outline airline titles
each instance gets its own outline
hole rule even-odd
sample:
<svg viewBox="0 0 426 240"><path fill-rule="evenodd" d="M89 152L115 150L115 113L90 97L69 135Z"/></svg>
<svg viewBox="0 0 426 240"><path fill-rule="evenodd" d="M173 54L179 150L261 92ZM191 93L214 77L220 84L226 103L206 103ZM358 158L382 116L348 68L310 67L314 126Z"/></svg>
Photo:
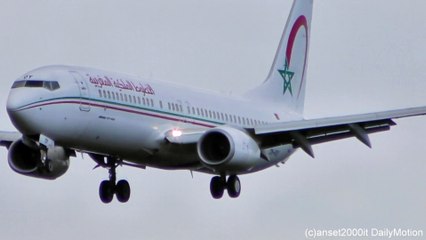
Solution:
<svg viewBox="0 0 426 240"><path fill-rule="evenodd" d="M88 78L90 83L97 87L112 87L124 90L126 90L138 92L146 94L155 95L155 92L153 88L148 84L143 84L139 82L138 83L132 82L134 81L120 79L116 79L106 76L101 77L99 76L93 76L87 75Z"/></svg>

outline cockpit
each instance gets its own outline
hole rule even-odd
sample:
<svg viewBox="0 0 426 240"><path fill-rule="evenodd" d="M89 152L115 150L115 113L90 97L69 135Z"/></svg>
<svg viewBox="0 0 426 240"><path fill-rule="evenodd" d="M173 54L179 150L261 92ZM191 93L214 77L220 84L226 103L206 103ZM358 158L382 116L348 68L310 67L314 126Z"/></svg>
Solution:
<svg viewBox="0 0 426 240"><path fill-rule="evenodd" d="M59 83L57 81L53 81L33 80L17 80L19 81L15 81L12 86L12 89L16 88L20 88L24 87L29 88L44 88L49 90L52 91L59 89L60 87Z"/></svg>

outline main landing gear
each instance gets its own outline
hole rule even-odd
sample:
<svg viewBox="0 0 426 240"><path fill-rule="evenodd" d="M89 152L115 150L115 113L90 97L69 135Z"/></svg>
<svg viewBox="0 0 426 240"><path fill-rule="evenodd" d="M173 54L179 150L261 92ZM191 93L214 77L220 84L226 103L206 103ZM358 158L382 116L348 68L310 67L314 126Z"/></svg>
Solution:
<svg viewBox="0 0 426 240"><path fill-rule="evenodd" d="M99 195L102 202L106 204L111 202L113 198L114 194L115 194L118 201L124 203L128 201L130 197L131 192L129 183L125 180L121 180L116 183L116 169L119 164L117 163L117 159L108 156L107 160L106 167L109 168L109 180L105 180L101 182L99 189Z"/></svg>
<svg viewBox="0 0 426 240"><path fill-rule="evenodd" d="M226 176L216 176L211 179L210 188L211 194L213 198L218 199L222 198L222 197L226 188L227 192L228 190L228 195L232 198L236 198L240 195L241 189L241 184L239 178L235 175L230 175L226 181Z"/></svg>

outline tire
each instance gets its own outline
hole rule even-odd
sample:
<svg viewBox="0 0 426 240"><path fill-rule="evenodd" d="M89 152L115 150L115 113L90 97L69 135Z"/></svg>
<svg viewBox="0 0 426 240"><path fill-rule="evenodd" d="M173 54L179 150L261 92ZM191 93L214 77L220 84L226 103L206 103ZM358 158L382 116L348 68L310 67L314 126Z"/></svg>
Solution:
<svg viewBox="0 0 426 240"><path fill-rule="evenodd" d="M233 175L229 177L227 183L227 188L228 194L231 198L235 198L239 197L241 190L241 185L240 181L238 177L234 175Z"/></svg>
<svg viewBox="0 0 426 240"><path fill-rule="evenodd" d="M106 204L110 203L112 201L114 194L114 184L107 180L105 180L101 182L99 189L99 195L102 202Z"/></svg>
<svg viewBox="0 0 426 240"><path fill-rule="evenodd" d="M51 173L53 170L53 165L51 161L52 160L46 160L44 164L45 166L45 170L46 168L47 173Z"/></svg>
<svg viewBox="0 0 426 240"><path fill-rule="evenodd" d="M128 201L130 197L131 191L128 181L124 180L121 180L117 183L116 188L116 196L118 201L124 203Z"/></svg>
<svg viewBox="0 0 426 240"><path fill-rule="evenodd" d="M221 177L217 176L216 176L211 179L210 188L211 194L214 199L219 199L223 196L225 188L225 183Z"/></svg>

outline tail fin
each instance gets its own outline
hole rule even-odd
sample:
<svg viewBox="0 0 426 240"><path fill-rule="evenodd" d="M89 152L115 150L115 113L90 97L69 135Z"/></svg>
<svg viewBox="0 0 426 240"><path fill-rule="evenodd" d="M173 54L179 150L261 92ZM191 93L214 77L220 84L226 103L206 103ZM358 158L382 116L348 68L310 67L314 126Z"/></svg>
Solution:
<svg viewBox="0 0 426 240"><path fill-rule="evenodd" d="M303 113L304 102L306 81L305 82L306 74L308 53L310 34L310 27L312 15L313 4L313 0L294 0L293 6L276 53L275 58L267 78L263 84L247 93L252 98L254 97L284 107L281 110L287 109L299 114Z"/></svg>

